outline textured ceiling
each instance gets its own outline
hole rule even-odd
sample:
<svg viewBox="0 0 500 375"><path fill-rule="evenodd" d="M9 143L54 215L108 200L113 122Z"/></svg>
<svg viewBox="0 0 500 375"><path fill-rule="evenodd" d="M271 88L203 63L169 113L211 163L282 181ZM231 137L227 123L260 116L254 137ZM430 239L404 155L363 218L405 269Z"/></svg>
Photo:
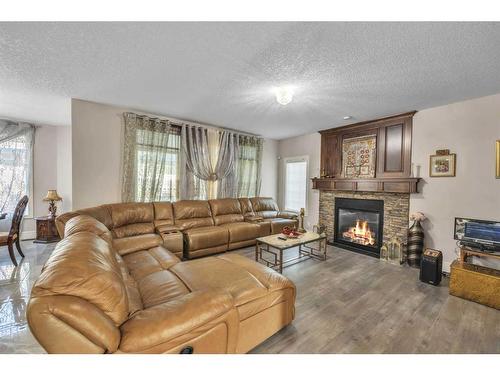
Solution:
<svg viewBox="0 0 500 375"><path fill-rule="evenodd" d="M0 23L0 116L56 125L69 125L71 121L70 97L129 107L144 111L238 129L277 139L285 138L348 123L341 118L346 115L352 116L354 122L407 111L421 109L500 92L500 23ZM277 105L270 88L282 84L291 84L297 87L293 102L286 106Z"/></svg>

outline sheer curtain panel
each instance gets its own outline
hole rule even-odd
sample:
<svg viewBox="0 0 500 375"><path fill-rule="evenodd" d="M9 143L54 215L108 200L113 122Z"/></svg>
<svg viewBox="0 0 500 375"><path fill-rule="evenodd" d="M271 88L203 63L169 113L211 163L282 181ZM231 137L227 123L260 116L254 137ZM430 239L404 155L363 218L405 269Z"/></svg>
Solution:
<svg viewBox="0 0 500 375"><path fill-rule="evenodd" d="M180 130L178 126L173 125L168 121L130 113L124 113L125 125L125 136L123 162L122 201L129 202L174 201L178 199L180 155Z"/></svg>
<svg viewBox="0 0 500 375"><path fill-rule="evenodd" d="M235 172L237 166L238 144L238 137L236 133L193 125L184 124L182 128L182 153L183 157L182 184L181 195L183 199L211 199L229 197L235 197L237 193L237 176Z"/></svg>
<svg viewBox="0 0 500 375"><path fill-rule="evenodd" d="M35 128L32 124L22 123L0 119L0 213L5 212L12 213L21 197L25 195L31 196L32 160Z"/></svg>
<svg viewBox="0 0 500 375"><path fill-rule="evenodd" d="M262 158L263 142L262 138L244 135L239 135L239 151L237 173L238 178L237 191L237 197L252 197L260 195L261 181Z"/></svg>

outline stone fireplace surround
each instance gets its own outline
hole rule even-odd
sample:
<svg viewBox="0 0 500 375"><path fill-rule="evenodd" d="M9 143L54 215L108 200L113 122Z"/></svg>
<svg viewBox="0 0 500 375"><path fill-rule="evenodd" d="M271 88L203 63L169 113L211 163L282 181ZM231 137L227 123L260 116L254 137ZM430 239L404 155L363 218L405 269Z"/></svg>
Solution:
<svg viewBox="0 0 500 375"><path fill-rule="evenodd" d="M409 205L410 193L368 192L326 191L320 191L319 204L319 223L326 226L327 239L329 243L333 243L334 233L335 198L370 199L383 200L384 202L383 244L395 238L403 243L407 242L407 234L409 218Z"/></svg>

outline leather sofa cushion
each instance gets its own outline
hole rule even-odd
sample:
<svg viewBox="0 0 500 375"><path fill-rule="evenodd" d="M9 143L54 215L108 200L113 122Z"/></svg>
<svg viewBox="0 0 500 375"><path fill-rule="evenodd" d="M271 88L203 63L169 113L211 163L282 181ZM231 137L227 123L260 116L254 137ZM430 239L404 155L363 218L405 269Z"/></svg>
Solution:
<svg viewBox="0 0 500 375"><path fill-rule="evenodd" d="M110 212L108 206L110 205L102 205L100 206L94 207L77 210L76 212L81 215L86 215L94 217L97 220L101 222L109 229L113 229L113 223Z"/></svg>
<svg viewBox="0 0 500 375"><path fill-rule="evenodd" d="M252 207L252 202L251 204L250 198L238 198L239 204L240 202L241 211L244 216L251 216L255 215L254 211Z"/></svg>
<svg viewBox="0 0 500 375"><path fill-rule="evenodd" d="M276 203L273 198L267 197L253 197L255 198L250 198L254 212L257 214L266 218L275 217L277 216L279 209Z"/></svg>
<svg viewBox="0 0 500 375"><path fill-rule="evenodd" d="M190 293L182 281L174 274L168 270L163 270L161 271L155 272L144 277L138 281L138 285L144 307L147 308L166 302L183 295Z"/></svg>
<svg viewBox="0 0 500 375"><path fill-rule="evenodd" d="M267 293L267 288L262 285L254 276L232 262L220 258L216 256L185 262L178 263L170 269L174 273L180 278L191 291L197 291L207 289L221 289L230 293L233 297L235 306L241 305L258 298L265 296Z"/></svg>
<svg viewBox="0 0 500 375"><path fill-rule="evenodd" d="M250 259L237 254L224 254L217 257L231 263L235 266L240 267L257 279L259 283L267 289L266 295L241 305L236 304L238 307L239 316L241 321L258 313L272 306L288 299L295 300L296 292L296 287L289 279L267 267Z"/></svg>
<svg viewBox="0 0 500 375"><path fill-rule="evenodd" d="M255 224L257 224L258 225L260 229L259 233L259 237L262 237L267 236L272 234L271 222L269 221L261 221Z"/></svg>
<svg viewBox="0 0 500 375"><path fill-rule="evenodd" d="M115 238L120 238L142 234L154 233L154 227L153 223L154 219L154 211L152 203L119 203L117 204L112 204L108 205L113 223L113 230L112 232Z"/></svg>
<svg viewBox="0 0 500 375"><path fill-rule="evenodd" d="M90 232L95 234L104 240L110 245L112 245L112 237L110 232L105 225L94 218L90 216L86 215L79 215L72 218L66 222L64 236L65 237L71 236L73 234L81 232Z"/></svg>
<svg viewBox="0 0 500 375"><path fill-rule="evenodd" d="M162 233L160 234L162 238L163 242L163 246L168 250L177 256L181 258L183 257L183 244L184 246L183 238L183 234L180 232L168 232L166 233Z"/></svg>
<svg viewBox="0 0 500 375"><path fill-rule="evenodd" d="M123 258L128 268L130 273L135 280L139 281L148 275L170 269L171 267L180 262L180 259L174 255L162 246L157 246L152 248L125 255Z"/></svg>
<svg viewBox="0 0 500 375"><path fill-rule="evenodd" d="M121 274L121 270L114 253L109 244L94 233L86 232L79 232L61 240L49 258L32 290L31 298L55 295L62 295L78 297L90 302L104 312L118 327L128 318L129 308L126 290Z"/></svg>
<svg viewBox="0 0 500 375"><path fill-rule="evenodd" d="M127 294L128 301L129 305L129 317L138 311L142 310L144 308L139 290L135 279L131 276L127 266L124 260L119 254L115 253L116 259L121 271L122 278L124 282Z"/></svg>
<svg viewBox="0 0 500 375"><path fill-rule="evenodd" d="M265 219L265 221L267 221L271 223L271 228L272 234L276 234L281 232L282 231L284 227L288 226L289 227L297 227L298 223L298 221L293 219L273 218L269 219Z"/></svg>
<svg viewBox="0 0 500 375"><path fill-rule="evenodd" d="M229 234L228 229L216 226L206 227L194 228L183 231L186 238L187 246L190 251L195 250L209 248L218 246L223 245L227 245L229 241Z"/></svg>
<svg viewBox="0 0 500 375"><path fill-rule="evenodd" d="M230 293L234 300L234 304L238 309L240 321L258 313L290 297L295 298L295 285L282 275L263 265L237 254L225 254L215 257L210 257L177 264L170 269L193 291L216 288Z"/></svg>
<svg viewBox="0 0 500 375"><path fill-rule="evenodd" d="M172 203L168 202L155 202L153 203L154 211L154 220L160 220L170 223L168 224L173 224L174 220L173 213Z"/></svg>
<svg viewBox="0 0 500 375"><path fill-rule="evenodd" d="M209 200L209 202L214 220L215 225L219 225L229 223L237 222L241 222L244 220L240 204L238 199L228 198L223 199L219 199Z"/></svg>
<svg viewBox="0 0 500 375"><path fill-rule="evenodd" d="M162 239L160 235L152 233L154 234L146 234L129 237L121 238L117 238L113 240L113 247L120 255L124 255L129 253L154 247L162 244Z"/></svg>
<svg viewBox="0 0 500 375"><path fill-rule="evenodd" d="M61 238L64 238L65 225L70 219L79 215L85 215L90 216L94 218L105 225L110 231L113 227L113 224L110 213L108 209L107 205L102 205L96 207L88 208L62 214L57 216L55 221L56 223L56 227Z"/></svg>
<svg viewBox="0 0 500 375"><path fill-rule="evenodd" d="M172 203L168 202L153 202L154 212L154 225L157 230L161 226L173 226L174 224L173 210Z"/></svg>
<svg viewBox="0 0 500 375"><path fill-rule="evenodd" d="M229 242L231 243L249 240L259 237L260 233L260 229L259 225L250 223L242 222L237 222L235 223L223 224L218 227L227 229L229 232Z"/></svg>
<svg viewBox="0 0 500 375"><path fill-rule="evenodd" d="M138 223L134 224L125 225L114 229L112 232L115 238L122 238L135 236L145 234L150 234L155 232L155 228L153 223Z"/></svg>
<svg viewBox="0 0 500 375"><path fill-rule="evenodd" d="M119 348L123 352L127 353L142 352L162 352L166 349L178 348L178 352L186 341L208 332L217 325L221 324L226 327L224 333L218 336L214 343L215 346L218 341L228 341L229 330L237 329L237 315L230 295L222 291L212 290L204 290L187 294L168 302L163 303L141 311L121 326L122 337ZM231 314L229 318L226 314Z"/></svg>
<svg viewBox="0 0 500 375"><path fill-rule="evenodd" d="M184 200L173 203L174 219L174 223L179 226L183 230L199 227L206 227L214 225L210 208L208 201L198 200Z"/></svg>

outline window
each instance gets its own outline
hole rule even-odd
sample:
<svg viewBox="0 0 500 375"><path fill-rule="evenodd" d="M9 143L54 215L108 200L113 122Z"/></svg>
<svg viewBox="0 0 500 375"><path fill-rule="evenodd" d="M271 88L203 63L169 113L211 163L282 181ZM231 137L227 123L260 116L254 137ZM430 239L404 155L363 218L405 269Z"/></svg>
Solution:
<svg viewBox="0 0 500 375"><path fill-rule="evenodd" d="M297 158L288 158L284 160L285 167L284 170L284 200L285 210L299 211L302 208L306 208L307 188L307 177L308 161L306 157L301 157Z"/></svg>
<svg viewBox="0 0 500 375"><path fill-rule="evenodd" d="M0 143L0 212L4 212L13 213L18 202L24 195L32 196L31 192L32 154L31 134L19 136ZM29 204L25 212L26 216L32 214Z"/></svg>
<svg viewBox="0 0 500 375"><path fill-rule="evenodd" d="M135 201L139 202L150 201L168 201L175 202L178 198L179 172L180 134L171 132L166 136L162 133L142 129L137 131L136 136L136 178Z"/></svg>

